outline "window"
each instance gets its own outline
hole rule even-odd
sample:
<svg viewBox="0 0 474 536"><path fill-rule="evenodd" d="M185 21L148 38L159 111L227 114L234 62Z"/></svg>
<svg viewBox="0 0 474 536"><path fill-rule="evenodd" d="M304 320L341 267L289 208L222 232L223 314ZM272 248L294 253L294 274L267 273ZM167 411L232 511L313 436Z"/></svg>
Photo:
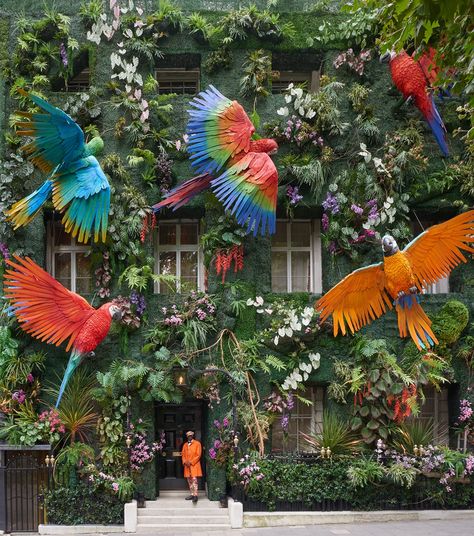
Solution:
<svg viewBox="0 0 474 536"><path fill-rule="evenodd" d="M312 404L310 405L305 404L296 399L294 409L289 420L288 431L285 435L278 419L272 426L272 452L276 453L300 451L310 451L311 447L304 439L301 435L301 432L308 434L317 434L322 432L323 412L324 388L320 386L310 386L300 395L304 398L311 400Z"/></svg>
<svg viewBox="0 0 474 536"><path fill-rule="evenodd" d="M294 220L290 221L278 220L275 234L272 238L272 292L295 292L300 291L318 293L322 293L321 262L321 244L319 220Z"/></svg>
<svg viewBox="0 0 474 536"><path fill-rule="evenodd" d="M304 84L306 89L311 92L318 92L320 85L320 80L322 57L317 54L312 54L302 53L298 54L286 53L279 53L275 52L272 57L272 69L273 73L272 90L272 94L279 94L284 92L290 83L301 85Z"/></svg>
<svg viewBox="0 0 474 536"><path fill-rule="evenodd" d="M426 421L430 420L433 422L434 440L435 444L441 444L448 445L449 441L449 417L448 394L448 388L442 388L439 392L432 386L427 386L423 388L426 399L424 404L420 406L420 411L418 418L422 421Z"/></svg>
<svg viewBox="0 0 474 536"><path fill-rule="evenodd" d="M65 89L68 92L78 92L87 91L90 86L90 72L89 68L85 68L69 80Z"/></svg>
<svg viewBox="0 0 474 536"><path fill-rule="evenodd" d="M156 70L156 79L159 85L158 90L158 94L166 94L175 93L181 95L193 95L199 93L199 86L200 72L199 68L196 68L188 70L185 68L160 68Z"/></svg>
<svg viewBox="0 0 474 536"><path fill-rule="evenodd" d="M47 269L59 282L67 288L82 295L91 294L92 290L91 264L90 257L90 248L87 244L78 243L70 234L66 233L62 224L58 221L51 221L48 225L48 244Z"/></svg>
<svg viewBox="0 0 474 536"><path fill-rule="evenodd" d="M449 276L443 278L432 284L427 286L424 290L424 294L442 294L450 292L449 281ZM439 222L433 221L424 220L422 221L417 221L412 223L413 232L415 237Z"/></svg>
<svg viewBox="0 0 474 536"><path fill-rule="evenodd" d="M281 71L273 71L272 82L272 94L279 94L284 93L290 83L297 85L305 84L304 88L313 93L318 91L320 86L320 71L303 71L283 70Z"/></svg>
<svg viewBox="0 0 474 536"><path fill-rule="evenodd" d="M178 222L160 222L155 236L155 272L159 274L172 275L177 278L177 286L176 291L184 290L203 289L203 277L202 256L199 247L199 222L182 220ZM155 292L166 294L174 292L167 284L156 284Z"/></svg>

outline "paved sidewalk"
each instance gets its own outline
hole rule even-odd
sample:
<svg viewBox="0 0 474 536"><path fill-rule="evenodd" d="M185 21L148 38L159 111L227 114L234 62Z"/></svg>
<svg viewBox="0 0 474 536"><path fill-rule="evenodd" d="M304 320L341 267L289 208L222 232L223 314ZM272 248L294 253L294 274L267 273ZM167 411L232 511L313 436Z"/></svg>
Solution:
<svg viewBox="0 0 474 536"><path fill-rule="evenodd" d="M347 524L288 527L254 528L229 530L200 531L192 529L186 532L187 536L474 536L474 523L470 520L463 520L451 521L416 521L377 523L368 523L353 525ZM139 536L181 536L185 533L174 531L170 526L169 530L142 532ZM115 536L132 536L125 533L115 533ZM102 536L95 534L89 536Z"/></svg>

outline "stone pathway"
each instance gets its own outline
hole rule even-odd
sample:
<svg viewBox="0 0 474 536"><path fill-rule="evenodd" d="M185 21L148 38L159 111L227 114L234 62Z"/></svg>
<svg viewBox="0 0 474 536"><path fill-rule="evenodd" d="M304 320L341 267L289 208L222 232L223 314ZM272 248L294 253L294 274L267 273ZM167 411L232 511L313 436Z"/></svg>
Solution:
<svg viewBox="0 0 474 536"><path fill-rule="evenodd" d="M323 525L300 527L284 527L212 530L200 530L196 527L188 529L184 532L172 528L153 530L146 532L141 532L140 536L181 536L185 534L189 536L474 536L474 525L472 520L461 520L451 521L430 521L374 523L368 523L353 525ZM130 536L130 534L116 532L114 536ZM90 535L81 536L107 536L98 534Z"/></svg>

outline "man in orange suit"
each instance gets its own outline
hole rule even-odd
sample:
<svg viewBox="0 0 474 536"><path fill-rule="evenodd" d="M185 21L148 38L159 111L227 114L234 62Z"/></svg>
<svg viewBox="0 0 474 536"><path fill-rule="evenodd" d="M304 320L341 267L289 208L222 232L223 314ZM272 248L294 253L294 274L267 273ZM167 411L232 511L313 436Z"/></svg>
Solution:
<svg viewBox="0 0 474 536"><path fill-rule="evenodd" d="M194 438L194 432L189 430L186 434L187 440L182 449L182 460L184 467L184 476L188 482L190 494L185 500L191 500L196 504L198 500L198 477L202 477L202 471L200 461L202 453L202 447L200 442Z"/></svg>

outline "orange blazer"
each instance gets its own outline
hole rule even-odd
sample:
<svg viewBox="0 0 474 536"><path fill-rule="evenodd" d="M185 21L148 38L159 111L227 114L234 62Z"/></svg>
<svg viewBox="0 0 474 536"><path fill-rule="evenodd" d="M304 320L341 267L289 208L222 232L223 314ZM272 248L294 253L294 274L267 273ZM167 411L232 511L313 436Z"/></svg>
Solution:
<svg viewBox="0 0 474 536"><path fill-rule="evenodd" d="M202 448L201 443L194 438L190 445L186 440L182 449L182 462L184 466L184 477L202 477L202 470L200 460L202 453ZM187 462L191 462L191 467L184 464Z"/></svg>

